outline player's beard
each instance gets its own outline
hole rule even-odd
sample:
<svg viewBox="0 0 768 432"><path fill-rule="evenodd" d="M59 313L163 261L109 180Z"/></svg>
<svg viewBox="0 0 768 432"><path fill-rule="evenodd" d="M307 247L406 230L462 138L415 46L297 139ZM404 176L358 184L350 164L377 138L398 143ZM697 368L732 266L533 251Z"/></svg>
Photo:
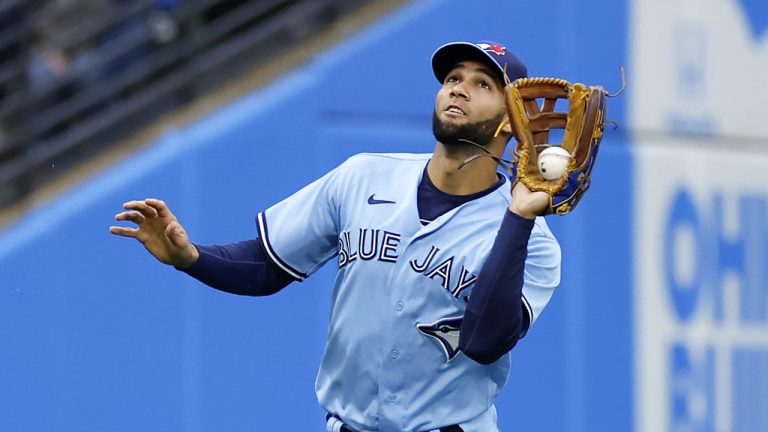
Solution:
<svg viewBox="0 0 768 432"><path fill-rule="evenodd" d="M483 121L458 125L444 122L439 117L436 111L434 111L432 124L433 134L436 139L445 146L447 150L456 150L472 145L461 141L459 139L468 140L485 147L489 146L500 123L503 121L504 116L503 112L494 118Z"/></svg>

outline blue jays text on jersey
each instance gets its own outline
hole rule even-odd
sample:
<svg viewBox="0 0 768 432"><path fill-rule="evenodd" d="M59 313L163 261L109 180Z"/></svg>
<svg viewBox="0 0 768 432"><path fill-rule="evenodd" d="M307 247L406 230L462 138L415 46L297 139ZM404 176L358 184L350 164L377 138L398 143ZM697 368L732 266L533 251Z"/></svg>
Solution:
<svg viewBox="0 0 768 432"><path fill-rule="evenodd" d="M339 237L339 269L358 260L364 261L374 259L385 262L397 263L397 247L402 236L400 234L378 229L359 228L355 237L351 231L346 231ZM433 245L425 257L412 259L408 263L412 270L430 279L436 280L455 297L459 298L462 292L469 287L477 280L477 276L462 265L457 274L453 274L455 256L451 256L436 264L434 259L440 248ZM379 242L380 233L382 240Z"/></svg>
<svg viewBox="0 0 768 432"><path fill-rule="evenodd" d="M323 177L257 216L260 236L270 257L284 270L301 281L336 256L339 266L334 285L328 338L316 381L317 398L324 409L338 415L355 430L425 431L447 424L460 424L464 431L496 431L495 397L507 381L510 366L509 353L490 365L481 365L458 352L458 331L473 284L489 253L510 200L510 188L503 187L449 211L425 226L420 223L417 205L417 188L430 154L362 154L353 157ZM528 245L523 291L529 322L534 323L559 283L560 248L542 218L537 218Z"/></svg>

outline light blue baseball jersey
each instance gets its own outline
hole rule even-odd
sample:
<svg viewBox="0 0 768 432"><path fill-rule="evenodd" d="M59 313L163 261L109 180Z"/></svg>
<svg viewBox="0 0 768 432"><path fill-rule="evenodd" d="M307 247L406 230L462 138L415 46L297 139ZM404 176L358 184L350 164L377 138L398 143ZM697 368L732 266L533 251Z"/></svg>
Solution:
<svg viewBox="0 0 768 432"><path fill-rule="evenodd" d="M338 269L333 290L328 339L316 381L317 396L322 408L341 417L348 425L359 431L425 431L452 424L460 424L465 431L496 431L495 398L508 379L510 367L509 353L490 365L481 365L457 351L459 326L475 281L490 251L511 198L509 187L503 186L489 194L453 209L424 227L420 222L417 206L417 188L431 154L362 154L352 157L326 175L257 216L260 236L269 255L282 269L302 280L336 256ZM530 238L524 275L523 300L532 325L548 302L560 278L560 249L543 218L537 218Z"/></svg>

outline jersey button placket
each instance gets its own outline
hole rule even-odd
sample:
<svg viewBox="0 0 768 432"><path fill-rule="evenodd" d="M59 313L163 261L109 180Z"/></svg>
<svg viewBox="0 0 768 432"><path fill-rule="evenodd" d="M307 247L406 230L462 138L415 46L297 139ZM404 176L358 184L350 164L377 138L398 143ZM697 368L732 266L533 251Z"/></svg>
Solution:
<svg viewBox="0 0 768 432"><path fill-rule="evenodd" d="M383 357L379 377L378 411L379 423L379 430L407 430L402 422L407 416L407 405L410 370L407 365L411 362L410 354L401 350L410 348L409 339L403 336L413 331L412 322L405 310L406 305L403 299L408 298L412 285L409 281L421 275L416 275L408 265L400 265L388 275L387 285L391 287L389 309L390 313L386 314L382 334L381 344ZM404 235L398 250L401 260L405 259L401 248L409 242L409 238ZM406 340L405 347L401 344Z"/></svg>

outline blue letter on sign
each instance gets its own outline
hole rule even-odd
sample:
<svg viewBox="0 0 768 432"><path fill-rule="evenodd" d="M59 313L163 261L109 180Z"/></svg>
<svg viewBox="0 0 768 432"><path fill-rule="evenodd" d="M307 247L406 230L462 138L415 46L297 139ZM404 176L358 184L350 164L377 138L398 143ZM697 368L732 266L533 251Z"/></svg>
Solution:
<svg viewBox="0 0 768 432"><path fill-rule="evenodd" d="M670 353L670 406L672 410L668 430L673 431L709 432L715 431L714 424L715 395L714 384L715 377L714 352L711 347L706 347L696 355L682 345L672 345Z"/></svg>
<svg viewBox="0 0 768 432"><path fill-rule="evenodd" d="M664 251L662 259L664 264L666 284L679 318L684 321L688 320L696 308L698 299L702 293L702 273L703 269L702 262L704 245L701 230L701 224L697 215L696 210L689 195L685 190L681 190L675 198L666 228L664 238ZM675 252L678 238L675 234L686 229L691 231L695 244L691 253L695 253L695 267L691 281L682 281L677 276L678 272L675 266L676 260Z"/></svg>

